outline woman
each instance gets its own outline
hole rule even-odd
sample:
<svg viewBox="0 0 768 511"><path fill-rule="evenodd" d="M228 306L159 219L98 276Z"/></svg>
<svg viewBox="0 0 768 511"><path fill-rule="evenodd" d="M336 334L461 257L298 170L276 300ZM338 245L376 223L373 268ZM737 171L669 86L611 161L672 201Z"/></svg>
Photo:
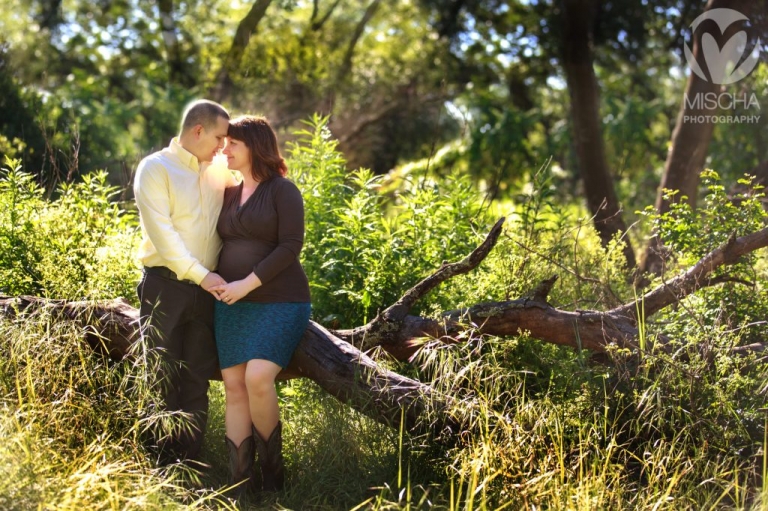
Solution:
<svg viewBox="0 0 768 511"><path fill-rule="evenodd" d="M228 283L211 288L218 296L215 311L215 333L226 396L225 424L232 485L250 477L254 489L254 451L258 452L263 490L272 491L282 489L284 480L281 427L275 381L277 375L288 363L308 324L310 313L310 296L307 278L299 262L304 234L304 214L302 197L297 187L286 178L287 167L280 154L275 133L264 117L242 116L230 122L224 154L227 158L229 168L242 173L242 182L237 186L226 189L217 228L223 242L217 271Z"/></svg>

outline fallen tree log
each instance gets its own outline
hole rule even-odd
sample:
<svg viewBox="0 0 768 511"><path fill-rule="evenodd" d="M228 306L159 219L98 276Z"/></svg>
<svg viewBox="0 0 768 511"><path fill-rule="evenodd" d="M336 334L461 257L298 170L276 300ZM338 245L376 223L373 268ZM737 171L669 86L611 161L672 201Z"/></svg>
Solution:
<svg viewBox="0 0 768 511"><path fill-rule="evenodd" d="M639 310L647 318L676 303L699 290L728 280L711 276L718 268L738 262L741 257L768 245L768 228L740 237L732 236L728 241L705 256L689 269L676 277L665 281L636 299L606 311L565 311L551 306L546 300L557 276L540 283L529 297L509 301L480 304L464 309L445 312L437 319L410 316L394 305L365 325L354 329L335 331L336 336L366 350L380 345L400 360L406 360L414 354L420 344L413 341L427 336L450 342L460 333L472 327L479 334L502 336L518 335L524 331L532 337L550 343L601 353L610 345L636 350L638 331L637 324ZM768 344L756 343L748 346L734 347L733 352L768 351ZM452 276L441 268L429 279L434 286ZM405 295L411 297L411 304L422 295L413 296L418 285ZM492 230L485 243L492 239Z"/></svg>
<svg viewBox="0 0 768 511"><path fill-rule="evenodd" d="M428 385L389 370L376 363L372 358L315 322L310 323L289 365L277 378L283 380L300 377L310 378L332 396L380 422L398 428L402 420L405 428L415 434L427 434L434 437L457 434L462 430L467 419L447 412L451 410L460 410L456 398L439 394ZM131 351L140 341L138 310L121 298L101 301L74 301L54 300L30 296L9 297L0 295L0 313L7 319L18 318L23 320L27 313L50 313L75 322L82 327L83 339L95 350L103 352L117 362L131 357Z"/></svg>
<svg viewBox="0 0 768 511"><path fill-rule="evenodd" d="M741 256L768 245L768 228L739 238L733 238L703 258L689 270L657 287L636 300L607 311L565 311L551 306L546 299L557 277L543 282L530 296L516 300L479 304L465 309L448 311L436 318L426 318L407 314L416 301L445 280L476 268L495 245L502 231L503 218L491 230L483 243L462 261L447 264L406 292L401 299L367 324L354 329L331 331L312 321L288 366L280 375L281 379L304 377L311 379L332 396L379 421L395 427L401 424L411 433L437 435L461 433L472 413L471 406L461 407L457 397L441 395L428 385L383 368L364 352L379 346L400 360L410 360L426 338L452 343L470 328L480 335L513 336L523 332L542 341L602 353L611 345L633 349L637 348L637 313L642 302L647 317L703 288L723 281L710 276L718 267L736 262ZM8 319L33 310L50 311L82 324L84 338L94 349L103 349L116 361L130 354L131 347L139 341L138 310L122 299L99 301L65 301L26 296L0 297L0 313ZM733 352L768 351L767 344L756 343L735 348Z"/></svg>

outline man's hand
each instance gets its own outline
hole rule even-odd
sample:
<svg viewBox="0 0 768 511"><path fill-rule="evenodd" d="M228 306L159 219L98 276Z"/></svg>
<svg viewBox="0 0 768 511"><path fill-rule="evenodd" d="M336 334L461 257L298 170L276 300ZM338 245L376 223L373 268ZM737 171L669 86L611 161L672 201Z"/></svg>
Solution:
<svg viewBox="0 0 768 511"><path fill-rule="evenodd" d="M209 272L200 283L200 286L205 290L211 293L217 300L221 300L220 294L212 289L216 286L226 285L226 282L221 276L214 272Z"/></svg>
<svg viewBox="0 0 768 511"><path fill-rule="evenodd" d="M252 291L261 285L260 279L254 273L250 273L246 278L228 283L214 286L209 290L218 294L218 299L229 305L233 304Z"/></svg>

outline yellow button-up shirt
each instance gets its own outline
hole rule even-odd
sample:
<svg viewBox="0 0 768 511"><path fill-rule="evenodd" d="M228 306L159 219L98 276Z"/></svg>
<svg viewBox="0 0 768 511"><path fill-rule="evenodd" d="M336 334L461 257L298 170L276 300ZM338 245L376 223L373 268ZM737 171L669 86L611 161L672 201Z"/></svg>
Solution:
<svg viewBox="0 0 768 511"><path fill-rule="evenodd" d="M142 238L138 256L144 267L164 266L170 269L182 280L190 280L199 284L209 271L215 271L222 242L216 231L216 225L222 205L225 188L237 183L225 163L216 160L212 163L199 165L197 158L180 145L178 139L174 138L168 147L143 159L138 166L134 182L134 195L139 210Z"/></svg>

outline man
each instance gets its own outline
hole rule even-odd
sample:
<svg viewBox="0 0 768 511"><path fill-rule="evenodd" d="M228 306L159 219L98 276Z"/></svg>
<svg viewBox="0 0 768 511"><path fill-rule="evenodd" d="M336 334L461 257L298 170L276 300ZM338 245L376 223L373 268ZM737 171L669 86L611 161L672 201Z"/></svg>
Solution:
<svg viewBox="0 0 768 511"><path fill-rule="evenodd" d="M211 164L214 157L224 146L228 129L229 114L220 104L200 99L189 105L184 112L180 134L168 147L143 159L138 166L134 183L134 193L140 216L142 240L138 255L145 269L138 289L142 332L150 345L162 353L161 387L165 410L189 413L188 426L168 438L153 438L163 464L178 459L196 460L199 454L207 421L209 380L218 366L213 330L213 313L214 295L207 291L212 287L226 282L214 271L222 243L215 230L225 187L234 184L234 178L225 165Z"/></svg>

